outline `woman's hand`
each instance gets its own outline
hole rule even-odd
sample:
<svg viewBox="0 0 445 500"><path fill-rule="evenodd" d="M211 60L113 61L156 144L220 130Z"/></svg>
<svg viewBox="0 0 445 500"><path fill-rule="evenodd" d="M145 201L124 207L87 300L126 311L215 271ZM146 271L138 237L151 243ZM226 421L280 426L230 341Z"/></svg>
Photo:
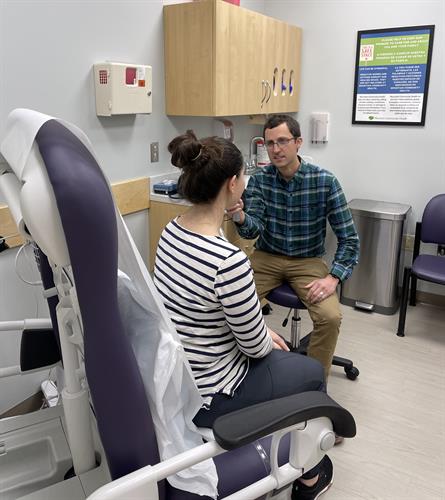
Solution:
<svg viewBox="0 0 445 500"><path fill-rule="evenodd" d="M273 348L276 349L287 351L289 351L289 349L283 338L278 334L269 328L268 327L268 332L272 339L273 343Z"/></svg>

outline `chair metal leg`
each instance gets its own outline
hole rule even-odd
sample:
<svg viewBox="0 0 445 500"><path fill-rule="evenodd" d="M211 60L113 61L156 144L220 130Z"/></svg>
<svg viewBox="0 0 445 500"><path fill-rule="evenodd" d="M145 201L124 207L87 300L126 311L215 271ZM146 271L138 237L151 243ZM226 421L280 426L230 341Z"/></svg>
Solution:
<svg viewBox="0 0 445 500"><path fill-rule="evenodd" d="M307 351L311 336L311 332L301 339L301 317L298 309L294 308L293 313L291 327L291 341L288 345L291 351L297 352L304 355L307 355ZM331 364L343 367L347 378L354 381L358 376L360 372L353 364L351 360L337 356L334 356ZM283 323L283 327L287 322L287 317Z"/></svg>
<svg viewBox="0 0 445 500"><path fill-rule="evenodd" d="M301 326L301 318L298 309L294 308L293 311L292 321L291 326L291 349L293 350L297 350L300 344Z"/></svg>
<svg viewBox="0 0 445 500"><path fill-rule="evenodd" d="M409 304L412 306L416 306L416 302L417 282L417 277L413 275L411 275L411 288Z"/></svg>
<svg viewBox="0 0 445 500"><path fill-rule="evenodd" d="M405 336L404 329L405 331L405 324L408 301L409 284L411 275L411 267L406 267L404 271L404 275L403 280L401 301L399 313L399 319L397 331L397 336L401 337Z"/></svg>

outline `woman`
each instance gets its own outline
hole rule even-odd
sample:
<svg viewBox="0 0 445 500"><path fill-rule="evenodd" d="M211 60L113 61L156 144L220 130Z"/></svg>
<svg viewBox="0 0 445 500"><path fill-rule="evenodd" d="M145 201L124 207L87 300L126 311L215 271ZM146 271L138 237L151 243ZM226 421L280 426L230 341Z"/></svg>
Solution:
<svg viewBox="0 0 445 500"><path fill-rule="evenodd" d="M189 211L169 223L162 233L157 250L155 266L155 284L181 339L204 405L194 418L195 425L211 428L215 419L224 414L254 404L310 390L325 390L323 369L320 363L312 359L290 352L281 337L266 326L262 315L248 258L241 250L227 241L220 231L227 209L237 203L245 188L242 155L236 146L225 139L213 137L198 140L191 131L170 141L169 148L172 164L181 169L180 188L182 196L193 204ZM317 466L296 481L292 496L292 500L315 499L332 484L332 463L326 455Z"/></svg>

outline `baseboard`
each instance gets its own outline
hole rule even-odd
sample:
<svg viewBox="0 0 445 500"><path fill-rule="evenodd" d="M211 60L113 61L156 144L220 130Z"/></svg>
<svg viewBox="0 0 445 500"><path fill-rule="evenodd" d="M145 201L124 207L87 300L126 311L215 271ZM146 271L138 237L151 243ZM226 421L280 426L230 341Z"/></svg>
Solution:
<svg viewBox="0 0 445 500"><path fill-rule="evenodd" d="M432 294L432 293L420 291L418 290L416 294L417 301L437 306L441 307L445 307L445 295Z"/></svg>
<svg viewBox="0 0 445 500"><path fill-rule="evenodd" d="M0 419L10 417L12 417L29 413L39 410L42 406L44 398L44 394L40 391L26 399L0 415Z"/></svg>

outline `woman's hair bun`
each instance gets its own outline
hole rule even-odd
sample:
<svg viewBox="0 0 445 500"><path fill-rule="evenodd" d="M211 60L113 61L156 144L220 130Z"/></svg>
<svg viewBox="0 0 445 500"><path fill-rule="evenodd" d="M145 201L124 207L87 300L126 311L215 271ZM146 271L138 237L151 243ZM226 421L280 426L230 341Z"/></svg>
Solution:
<svg viewBox="0 0 445 500"><path fill-rule="evenodd" d="M207 203L215 199L226 181L234 176L238 177L242 172L243 161L241 152L235 145L226 139L219 137L206 137L198 140L193 131L189 130L187 132L173 139L168 146L168 151L172 154L171 163L182 170L178 182L178 190L183 197L194 204Z"/></svg>
<svg viewBox="0 0 445 500"><path fill-rule="evenodd" d="M202 156L203 145L197 138L192 130L187 130L187 132L173 139L168 146L168 151L172 154L171 163L178 168L182 168L190 166Z"/></svg>

